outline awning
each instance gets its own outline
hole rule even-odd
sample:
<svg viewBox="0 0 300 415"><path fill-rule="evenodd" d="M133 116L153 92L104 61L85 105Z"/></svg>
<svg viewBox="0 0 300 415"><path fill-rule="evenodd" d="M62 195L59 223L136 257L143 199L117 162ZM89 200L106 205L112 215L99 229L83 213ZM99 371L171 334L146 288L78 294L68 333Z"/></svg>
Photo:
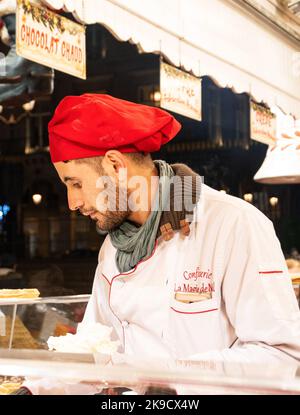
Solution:
<svg viewBox="0 0 300 415"><path fill-rule="evenodd" d="M292 41L266 24L260 22L232 3L222 0L149 0L41 0L46 4L56 9L62 8L73 13L78 20L87 24L99 23L106 27L115 37L122 41L129 41L137 45L144 52L161 53L176 66L182 67L198 76L209 75L222 87L232 87L236 93L248 92L258 102L263 101L270 106L277 105L286 113L293 114L296 118L300 118L300 44Z"/></svg>

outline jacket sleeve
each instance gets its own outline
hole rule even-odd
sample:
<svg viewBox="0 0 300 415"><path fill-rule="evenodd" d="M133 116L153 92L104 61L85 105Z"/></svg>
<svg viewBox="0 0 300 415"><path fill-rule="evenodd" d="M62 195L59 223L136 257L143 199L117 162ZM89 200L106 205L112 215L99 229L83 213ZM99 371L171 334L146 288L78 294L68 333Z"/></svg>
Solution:
<svg viewBox="0 0 300 415"><path fill-rule="evenodd" d="M99 262L96 269L93 283L92 292L85 311L83 319L81 324L90 323L96 323L109 324L105 321L104 314L104 301L102 301L104 293L101 289L101 285L99 273L100 272L100 265Z"/></svg>
<svg viewBox="0 0 300 415"><path fill-rule="evenodd" d="M101 323L105 325L112 325L107 315L110 315L108 299L109 297L109 284L103 280L102 275L101 276L103 262L105 259L105 252L107 241L107 237L103 243L99 252L98 259L98 264L95 272L92 290L91 296L87 305L83 320L81 324L90 323Z"/></svg>
<svg viewBox="0 0 300 415"><path fill-rule="evenodd" d="M233 230L227 248L227 258L224 265L224 274L221 288L222 308L234 330L236 335L236 340L231 348L203 353L192 356L193 359L217 360L256 363L278 360L288 360L292 362L300 359L300 312L279 241L276 236L272 222L259 211L252 207L240 213Z"/></svg>

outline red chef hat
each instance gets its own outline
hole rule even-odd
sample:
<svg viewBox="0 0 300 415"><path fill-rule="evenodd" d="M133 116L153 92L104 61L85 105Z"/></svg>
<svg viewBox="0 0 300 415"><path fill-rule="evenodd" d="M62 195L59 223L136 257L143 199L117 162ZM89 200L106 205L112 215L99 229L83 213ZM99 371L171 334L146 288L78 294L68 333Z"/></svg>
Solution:
<svg viewBox="0 0 300 415"><path fill-rule="evenodd" d="M135 152L151 152L158 151L162 145L171 140L181 128L180 123L167 112L158 108L134 103L103 94L84 94L80 96L67 96L58 105L48 126L51 160L55 162L103 155L110 149L116 149L124 153Z"/></svg>

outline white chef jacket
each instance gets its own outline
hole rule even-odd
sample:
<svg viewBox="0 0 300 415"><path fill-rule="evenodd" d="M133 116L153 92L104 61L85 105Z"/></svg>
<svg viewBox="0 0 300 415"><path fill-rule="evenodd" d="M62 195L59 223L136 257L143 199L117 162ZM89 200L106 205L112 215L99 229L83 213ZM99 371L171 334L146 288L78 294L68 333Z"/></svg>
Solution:
<svg viewBox="0 0 300 415"><path fill-rule="evenodd" d="M200 199L194 211L194 221L190 224L191 234L186 237L177 232L169 242L159 238L150 257L140 262L129 272L119 273L115 260L116 251L108 235L101 248L92 291L83 322L99 322L114 327L114 338L120 340L123 352L141 358L206 359L257 363L280 359L300 360L300 313L282 251L271 221L252 205L238 198L221 193L203 184ZM176 293L196 292L202 294L203 299L189 303L178 301Z"/></svg>
<svg viewBox="0 0 300 415"><path fill-rule="evenodd" d="M141 262L131 271L120 274L115 263L115 250L108 235L101 248L91 296L82 324L89 322L98 322L114 327L113 337L121 342L121 351L138 359L165 358L251 363L278 363L282 360L294 362L300 360L300 312L282 252L272 224L259 210L243 200L224 194L202 185L200 201L194 210L194 222L190 224L191 232L187 238L178 232L167 242L159 238L150 258ZM101 391L101 386L76 384L54 380L43 379L34 381L28 380L24 384L35 394L93 394ZM194 291L208 298L188 304L176 300L176 294ZM183 390L182 393L195 393L197 389L191 391Z"/></svg>

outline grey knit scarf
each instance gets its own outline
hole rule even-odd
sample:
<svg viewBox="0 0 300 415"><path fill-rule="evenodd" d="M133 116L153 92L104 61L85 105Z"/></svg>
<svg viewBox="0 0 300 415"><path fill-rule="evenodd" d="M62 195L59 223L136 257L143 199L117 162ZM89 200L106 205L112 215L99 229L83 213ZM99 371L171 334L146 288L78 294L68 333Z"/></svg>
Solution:
<svg viewBox="0 0 300 415"><path fill-rule="evenodd" d="M131 270L141 259L145 259L149 257L153 251L162 213L169 200L170 193L169 180L174 176L174 172L169 164L164 161L156 160L154 162L159 171L159 184L153 208L147 220L142 226L138 227L129 221L125 221L116 229L110 232L110 236L113 246L117 249L116 256L116 263L118 268L121 273Z"/></svg>

